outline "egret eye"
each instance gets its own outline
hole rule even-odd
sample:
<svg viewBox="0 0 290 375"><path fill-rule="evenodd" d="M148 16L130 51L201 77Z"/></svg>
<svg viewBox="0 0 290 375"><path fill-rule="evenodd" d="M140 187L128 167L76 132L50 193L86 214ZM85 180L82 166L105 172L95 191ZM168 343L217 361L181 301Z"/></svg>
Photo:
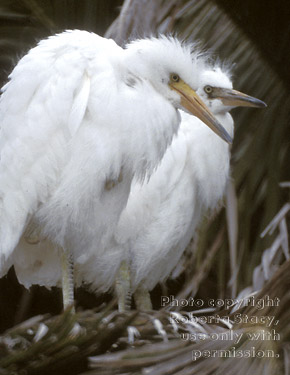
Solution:
<svg viewBox="0 0 290 375"><path fill-rule="evenodd" d="M204 91L208 94L211 94L213 90L212 86L207 85L207 86L204 87Z"/></svg>
<svg viewBox="0 0 290 375"><path fill-rule="evenodd" d="M180 78L178 74L172 73L170 77L171 79L171 81L175 82L179 82Z"/></svg>

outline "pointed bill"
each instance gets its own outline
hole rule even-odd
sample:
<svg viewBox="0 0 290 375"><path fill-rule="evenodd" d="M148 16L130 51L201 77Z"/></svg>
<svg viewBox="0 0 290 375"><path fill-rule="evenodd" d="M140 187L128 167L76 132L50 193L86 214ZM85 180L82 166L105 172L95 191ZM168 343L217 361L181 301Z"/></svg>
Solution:
<svg viewBox="0 0 290 375"><path fill-rule="evenodd" d="M229 106L238 107L242 106L247 107L251 107L262 108L267 107L266 103L256 98L235 90L215 87L212 92L211 97L213 99L220 99L223 103L224 105Z"/></svg>

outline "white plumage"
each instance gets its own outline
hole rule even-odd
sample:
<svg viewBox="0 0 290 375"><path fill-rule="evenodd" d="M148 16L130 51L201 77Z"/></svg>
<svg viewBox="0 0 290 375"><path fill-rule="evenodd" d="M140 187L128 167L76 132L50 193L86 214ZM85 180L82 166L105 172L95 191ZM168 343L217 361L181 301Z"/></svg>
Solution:
<svg viewBox="0 0 290 375"><path fill-rule="evenodd" d="M75 261L83 264L91 256L102 254L113 235L120 215L126 204L133 176L139 182L150 176L164 154L178 128L180 120L178 108L186 108L200 117L217 133L229 142L230 138L194 93L198 86L198 76L202 66L202 60L197 64L197 53L192 54L189 47L183 45L173 38L150 39L135 41L122 50L114 42L88 32L75 30L66 32L42 41L18 62L3 90L0 103L1 128L0 133L0 277L14 264L19 280L26 286L36 283L43 285L53 285L62 272L57 267L59 252L70 253ZM41 259L36 259L41 250ZM46 271L42 267L45 263Z"/></svg>
<svg viewBox="0 0 290 375"><path fill-rule="evenodd" d="M179 132L166 152L161 164L151 177L150 181L146 184L141 185L138 181L134 181L126 208L122 213L113 239L102 257L92 258L84 265L79 265L79 279L91 284L92 288L104 292L115 286L116 279L120 278L119 271L121 264L125 261L128 265L130 281L130 290L126 291L135 293L135 301L139 309L147 309L151 307L145 292L154 288L158 282L166 280L174 269L198 226L203 216L212 212L221 204L229 175L230 161L230 153L229 146L203 125L201 121L181 111L181 123ZM265 103L255 98L246 95L232 89L232 84L228 74L217 67L212 68L208 67L201 73L200 86L197 92L227 131L232 137L234 132L234 122L228 111L236 106L264 107Z"/></svg>
<svg viewBox="0 0 290 375"><path fill-rule="evenodd" d="M143 289L152 290L158 282L166 280L178 262L196 229L202 216L207 212L215 209L222 199L229 174L229 146L206 127L201 121L184 112L180 112L182 120L178 134L166 152L161 164L153 174L148 182L142 183L134 179L127 205L122 213L117 227L104 252L95 254L83 260L81 256L76 259L76 276L79 284L83 282L90 284L93 289L102 293L114 287L122 260L126 261L130 268L131 284L131 291L135 292L141 284ZM200 75L199 87L197 92L223 125L230 135L233 136L233 120L228 111L235 105L255 106L264 106L263 102L232 90L232 84L228 75L219 68L205 67ZM59 278L49 271L57 261L57 257L49 250L50 258L41 264L38 251L23 242L15 263L18 276L23 283L38 283L47 274L51 276L50 285L56 285ZM19 256L29 252L34 255L34 267L31 265L26 269L18 265ZM96 241L89 245L94 249L97 243ZM28 251L23 251L26 245ZM46 246L44 242L39 246Z"/></svg>
<svg viewBox="0 0 290 375"><path fill-rule="evenodd" d="M178 262L199 224L203 215L217 208L223 197L229 173L230 159L229 146L203 125L201 121L181 111L181 124L177 135L168 149L159 167L152 175L148 183L142 185L134 180L126 208L122 213L114 237L103 256L92 258L83 266L79 266L80 272L79 277L92 285L93 289L103 292L113 287L122 261L126 260L129 266L131 281L131 291L135 292L139 285L146 289L152 290L158 282L166 280ZM229 113L230 107L224 105L220 99L210 99L204 88L208 86L226 89L232 89L232 84L227 74L217 68L213 71L212 67L201 74L200 86L197 92L232 137L233 135L233 119Z"/></svg>

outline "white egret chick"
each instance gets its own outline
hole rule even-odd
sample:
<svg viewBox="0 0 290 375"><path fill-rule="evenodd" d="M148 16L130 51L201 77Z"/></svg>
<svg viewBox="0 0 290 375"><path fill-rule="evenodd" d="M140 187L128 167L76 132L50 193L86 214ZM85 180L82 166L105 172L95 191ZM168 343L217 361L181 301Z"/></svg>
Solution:
<svg viewBox="0 0 290 375"><path fill-rule="evenodd" d="M147 184L133 183L127 205L121 216L112 244L101 257L93 259L83 267L83 279L92 284L93 289L104 292L113 287L117 278L117 293L119 297L119 308L125 309L129 303L127 296L134 291L137 308L147 310L152 308L149 293L158 283L166 280L178 262L199 224L204 214L211 210L215 210L223 197L229 175L230 157L229 146L204 126L200 120L183 112L179 132L166 152L161 164L153 174ZM266 107L265 103L255 98L246 95L232 89L232 83L227 73L217 67L209 68L202 73L199 87L197 92L232 137L235 128L229 110L235 106Z"/></svg>
<svg viewBox="0 0 290 375"><path fill-rule="evenodd" d="M113 234L120 215L126 205L133 177L139 182L151 174L163 156L179 126L180 118L178 109L183 108L195 115L226 141L231 143L231 138L209 111L194 91L198 88L199 70L196 59L198 53L191 53L190 48L173 38L164 37L135 41L123 49L113 41L85 31L74 30L62 33L42 41L18 62L2 91L0 106L0 275L4 276L13 264L20 281L27 286L33 283L50 286L58 278L62 279L64 308L73 303L73 286L72 261L78 259L85 262L91 251L97 256L105 250L108 240ZM29 268L40 269L43 262L48 264L47 271L34 278L33 273L23 276ZM39 260L35 264L35 253L43 251ZM56 266L62 258L61 267Z"/></svg>

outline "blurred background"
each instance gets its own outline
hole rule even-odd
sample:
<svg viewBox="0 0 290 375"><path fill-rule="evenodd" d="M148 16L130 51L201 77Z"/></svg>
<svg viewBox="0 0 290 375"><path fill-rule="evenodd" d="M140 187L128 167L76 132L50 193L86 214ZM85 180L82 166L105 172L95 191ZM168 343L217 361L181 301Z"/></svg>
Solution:
<svg viewBox="0 0 290 375"><path fill-rule="evenodd" d="M126 0L123 5L123 0L0 0L0 82L2 86L18 60L41 39L66 29L83 29L113 38L122 46L128 39L163 33L173 33L183 39L200 41L203 48L211 50L214 58L218 57L232 66L234 85L236 89L263 100L268 104L268 108L262 110L245 108L232 111L235 122L235 137L232 152L232 181L228 189L224 207L214 217L204 222L175 272L174 278L163 285L159 285L152 293L154 308L160 308L160 296L165 293L185 298L191 296L202 299L234 297L260 289L278 268L289 258L287 210L289 200L290 162L290 48L290 9L288 1L248 0ZM12 268L6 277L0 280L0 332L32 316L42 313L58 314L62 309L60 290L49 290L36 286L27 292L18 283ZM91 308L112 300L112 295L95 296L83 288L76 291L77 310ZM277 221L277 228L270 234L260 235L275 216L284 207Z"/></svg>

